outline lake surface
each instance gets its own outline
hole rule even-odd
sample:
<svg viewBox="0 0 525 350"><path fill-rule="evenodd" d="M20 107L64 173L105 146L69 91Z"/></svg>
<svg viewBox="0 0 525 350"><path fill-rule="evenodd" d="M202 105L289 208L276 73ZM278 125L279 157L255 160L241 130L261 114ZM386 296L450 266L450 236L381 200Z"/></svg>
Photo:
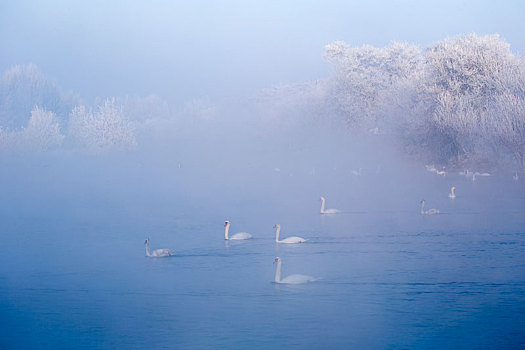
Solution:
<svg viewBox="0 0 525 350"><path fill-rule="evenodd" d="M397 174L395 180L379 170L352 177L346 170L315 171L257 166L206 173L198 172L198 165L172 166L153 172L156 165L128 160L112 166L87 162L51 164L41 161L3 165L0 175L0 233L3 249L0 259L0 348L5 349L258 349L281 348L327 349L362 349L525 348L525 184L505 175L471 181L458 175L439 177L422 171ZM298 273L317 277L317 282L301 285L273 284L276 255L283 259L282 276ZM144 239L150 236L152 249L171 248L176 256L159 260L145 257ZM231 233L249 231L255 238L244 242L224 242L224 220L231 220ZM273 224L282 224L281 238L297 235L308 239L308 243L296 245L276 245ZM421 216L419 202L423 198L443 213L436 216ZM327 207L343 210L339 215L319 215L319 196L327 197ZM457 186L457 198L451 201L447 196L450 186Z"/></svg>

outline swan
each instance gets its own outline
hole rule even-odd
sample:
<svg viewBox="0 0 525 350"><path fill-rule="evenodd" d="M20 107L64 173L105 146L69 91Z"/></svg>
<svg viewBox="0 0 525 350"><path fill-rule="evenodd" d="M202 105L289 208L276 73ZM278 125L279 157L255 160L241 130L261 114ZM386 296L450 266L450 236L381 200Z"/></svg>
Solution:
<svg viewBox="0 0 525 350"><path fill-rule="evenodd" d="M425 204L425 200L423 199L421 202L421 214L424 215L431 215L438 214L441 212L437 209L429 209L425 211L424 208Z"/></svg>
<svg viewBox="0 0 525 350"><path fill-rule="evenodd" d="M473 174L469 176L472 176L472 181L476 181L476 176L480 176L485 177L491 176L491 174L489 173L485 173L487 172L483 173L475 172L470 174Z"/></svg>
<svg viewBox="0 0 525 350"><path fill-rule="evenodd" d="M306 242L306 239L299 237L296 236L288 237L282 240L279 240L280 230L280 226L281 225L277 224L273 227L276 228L276 240L274 240L278 243L284 243L291 244L298 243L302 243Z"/></svg>
<svg viewBox="0 0 525 350"><path fill-rule="evenodd" d="M446 173L445 168L443 165L443 170L439 171L436 170L436 174L439 175L445 176L447 172Z"/></svg>
<svg viewBox="0 0 525 350"><path fill-rule="evenodd" d="M516 171L513 177L514 180L517 181L518 181L519 177L517 172Z"/></svg>
<svg viewBox="0 0 525 350"><path fill-rule="evenodd" d="M451 191L448 196L450 196L448 197L452 199L456 198L455 191L456 187L454 185L451 189Z"/></svg>
<svg viewBox="0 0 525 350"><path fill-rule="evenodd" d="M322 203L321 206L320 213L323 214L333 214L340 213L340 211L336 209L326 209L325 211L325 199L326 198L322 197L320 199Z"/></svg>
<svg viewBox="0 0 525 350"><path fill-rule="evenodd" d="M430 172L433 172L439 175L445 176L446 174L445 168L443 165L443 170L438 170L432 165L425 165L426 169Z"/></svg>
<svg viewBox="0 0 525 350"><path fill-rule="evenodd" d="M224 223L225 229L225 240L244 240L252 238L252 235L248 233L244 232L237 233L230 237L229 238L229 233L230 221L225 221L225 225Z"/></svg>
<svg viewBox="0 0 525 350"><path fill-rule="evenodd" d="M282 261L280 257L276 257L273 264L277 263L275 278L274 282L276 283L283 284L302 284L310 282L314 282L316 279L310 276L297 274L292 275L288 276L281 280L281 269Z"/></svg>
<svg viewBox="0 0 525 350"><path fill-rule="evenodd" d="M362 174L362 168L357 169L359 170L351 170L352 175L357 176L361 176Z"/></svg>
<svg viewBox="0 0 525 350"><path fill-rule="evenodd" d="M157 249L150 253L150 249L149 238L146 238L145 242L146 248L146 256L149 257L167 257L175 255L170 251L172 250L169 249Z"/></svg>

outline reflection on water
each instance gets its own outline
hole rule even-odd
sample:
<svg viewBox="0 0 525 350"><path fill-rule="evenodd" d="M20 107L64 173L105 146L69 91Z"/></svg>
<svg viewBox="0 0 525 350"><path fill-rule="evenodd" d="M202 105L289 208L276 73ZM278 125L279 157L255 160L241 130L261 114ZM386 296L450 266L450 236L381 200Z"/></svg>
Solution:
<svg viewBox="0 0 525 350"><path fill-rule="evenodd" d="M282 179L273 184L278 190L246 185L234 195L225 183L230 199L213 192L193 197L175 185L156 192L138 185L120 188L115 178L106 180L116 190L110 194L100 186L78 185L84 191L72 191L73 184L45 189L24 179L24 189L4 185L0 229L4 249L0 257L0 344L2 348L268 348L272 347L325 348L516 348L525 345L525 194L522 186L491 178L502 191L493 195L490 185L459 183L455 201L447 197L450 186L444 179L422 181L425 191L408 191L409 183L395 188L378 180L374 185L378 191L367 201L351 178L342 191L314 186L301 191L295 179ZM275 255L284 258L283 276L296 273L319 277L318 282L302 285L274 285ZM254 235L252 240L224 242L223 222L227 219ZM276 245L273 225L280 221L287 236L300 236L309 240L306 244ZM153 249L168 247L176 256L163 259L145 258L143 241L149 235ZM339 215L319 216L319 191L331 192L330 204L344 211ZM419 214L419 201L423 197L443 214L426 218Z"/></svg>

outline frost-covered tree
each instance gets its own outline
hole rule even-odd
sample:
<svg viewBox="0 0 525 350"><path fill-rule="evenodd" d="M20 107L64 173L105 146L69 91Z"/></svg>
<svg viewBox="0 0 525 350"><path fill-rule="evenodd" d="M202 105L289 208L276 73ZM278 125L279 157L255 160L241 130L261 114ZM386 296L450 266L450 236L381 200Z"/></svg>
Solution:
<svg viewBox="0 0 525 350"><path fill-rule="evenodd" d="M23 129L22 133L25 140L25 146L32 150L41 151L46 151L58 147L62 144L64 137L60 132L59 121L55 114L51 111L47 111L37 106L31 113L31 117L28 124L27 128Z"/></svg>
<svg viewBox="0 0 525 350"><path fill-rule="evenodd" d="M10 152L42 152L51 150L60 147L65 137L61 133L58 119L54 113L43 109L37 106L33 110L27 126L17 131L7 132L0 130L0 148L5 151Z"/></svg>
<svg viewBox="0 0 525 350"><path fill-rule="evenodd" d="M6 71L0 78L0 125L6 128L13 129L17 129L26 125L33 109L38 106L48 111L52 111L58 117L61 122L65 120L69 112L74 104L78 103L79 98L71 93L62 93L56 84L52 82L32 64L27 65L17 65Z"/></svg>
<svg viewBox="0 0 525 350"><path fill-rule="evenodd" d="M128 150L134 148L136 145L135 137L129 122L124 117L121 108L117 106L115 99L106 99L102 105L99 105L95 112L83 106L78 106L73 109L70 115L68 130L68 137L74 146L85 149L89 152L98 153L103 152Z"/></svg>
<svg viewBox="0 0 525 350"><path fill-rule="evenodd" d="M508 103L511 99L499 97L503 95L523 95L525 88L523 77L523 64L520 58L510 51L510 45L500 39L498 35L477 36L476 33L443 40L430 47L425 54L426 63L424 77L421 81L420 99L425 105L430 122L446 140L453 143L452 153L448 157L478 157L487 152L493 142L493 129L506 121L498 109L507 109L503 104Z"/></svg>
<svg viewBox="0 0 525 350"><path fill-rule="evenodd" d="M334 68L334 71L328 82L328 104L333 105L351 126L358 127L376 127L380 116L384 115L386 97L403 81L409 79L420 69L421 63L420 51L418 47L402 43L395 42L384 48L378 48L367 45L360 47L351 47L343 42L339 41L325 46L326 52L325 57Z"/></svg>
<svg viewBox="0 0 525 350"><path fill-rule="evenodd" d="M512 155L520 167L521 171L525 170L525 94L512 94L508 93L498 94L492 106L491 113L494 117L490 119L490 127L493 132L497 142L504 146Z"/></svg>

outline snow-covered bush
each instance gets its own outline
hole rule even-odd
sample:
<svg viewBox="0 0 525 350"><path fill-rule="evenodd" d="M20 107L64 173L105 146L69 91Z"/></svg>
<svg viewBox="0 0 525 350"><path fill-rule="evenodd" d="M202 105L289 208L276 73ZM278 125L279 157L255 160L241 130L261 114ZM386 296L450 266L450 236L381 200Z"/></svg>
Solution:
<svg viewBox="0 0 525 350"><path fill-rule="evenodd" d="M60 147L64 138L60 131L59 123L58 119L54 113L43 109L37 106L31 113L28 125L20 130L9 132L0 129L0 149L9 152L42 152L51 150Z"/></svg>
<svg viewBox="0 0 525 350"><path fill-rule="evenodd" d="M115 99L107 100L101 105L99 105L95 112L83 106L77 106L71 111L68 127L68 134L69 142L75 147L81 148L89 152L96 153L112 151L120 151L132 149L136 146L136 142L135 137L129 122L124 117L121 109L116 104Z"/></svg>

